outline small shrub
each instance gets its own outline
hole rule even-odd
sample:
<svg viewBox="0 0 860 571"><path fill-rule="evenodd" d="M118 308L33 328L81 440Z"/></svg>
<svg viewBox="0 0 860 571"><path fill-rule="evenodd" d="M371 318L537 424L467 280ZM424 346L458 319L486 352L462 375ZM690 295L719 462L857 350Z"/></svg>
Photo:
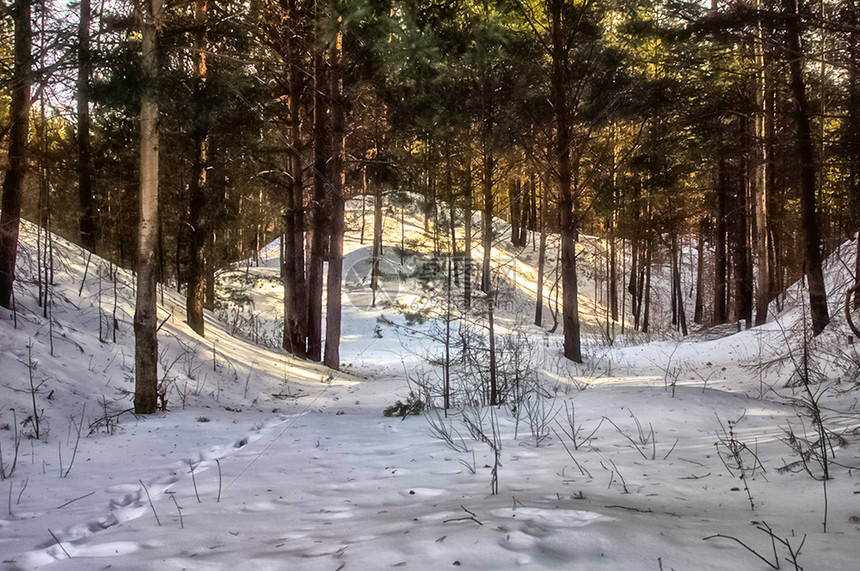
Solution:
<svg viewBox="0 0 860 571"><path fill-rule="evenodd" d="M416 325L421 325L428 321L430 317L431 309L428 307L422 307L415 305L410 306L400 302L394 302L388 305L389 307L404 316L407 325L411 326Z"/></svg>
<svg viewBox="0 0 860 571"><path fill-rule="evenodd" d="M424 409L424 403L411 391L409 396L405 402L398 400L392 405L386 408L383 412L383 416L388 417L399 417L404 418L410 415L420 415Z"/></svg>

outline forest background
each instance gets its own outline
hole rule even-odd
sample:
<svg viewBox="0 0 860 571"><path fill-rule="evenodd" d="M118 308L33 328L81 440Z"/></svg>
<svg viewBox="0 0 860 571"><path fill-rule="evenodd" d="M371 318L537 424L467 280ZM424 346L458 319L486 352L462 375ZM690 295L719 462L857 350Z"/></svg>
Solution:
<svg viewBox="0 0 860 571"><path fill-rule="evenodd" d="M175 284L187 295L187 322L205 336L203 310L215 306L215 271L256 252L280 235L284 306L283 346L289 353L339 368L344 200L371 195L376 221L418 199L436 251L458 262L463 312L477 299L493 307L493 218L509 221L513 246L526 248L527 229L541 234L532 246L544 253L547 233L560 234L559 291L565 357L581 362L576 242L583 233L606 240L606 321L648 332L651 269L661 263L673 271L671 326L686 334L685 299L693 299L692 322L704 325L765 323L770 305L798 277L806 275L811 332L821 333L830 320L826 292L821 259L860 230L860 90L858 10L855 1L661 2L616 0L440 2L319 0L239 3L226 1L57 3L20 0L3 6L0 109L4 175L0 235L0 306L13 307L19 219L23 216L45 230L38 254L40 298L48 308L52 265L49 232L56 232L137 275L135 410L144 414L157 410L157 282ZM690 290L681 287L682 256L696 249L697 271ZM544 258L540 257L535 322L544 323ZM372 289L377 290L382 232L375 232Z"/></svg>

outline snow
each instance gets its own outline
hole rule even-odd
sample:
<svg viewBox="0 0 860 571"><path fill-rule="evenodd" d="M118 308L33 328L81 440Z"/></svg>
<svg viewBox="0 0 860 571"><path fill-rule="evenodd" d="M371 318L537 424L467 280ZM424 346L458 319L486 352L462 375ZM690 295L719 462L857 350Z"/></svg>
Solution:
<svg viewBox="0 0 860 571"><path fill-rule="evenodd" d="M57 238L52 322L37 307L35 230L24 224L17 290L17 329L9 311L0 310L0 450L7 475L14 455L16 430L22 436L14 474L0 483L0 566L5 569L413 569L769 569L730 535L773 562L772 529L780 565L791 569L789 544L805 569L853 569L860 554L860 498L857 397L856 346L848 345L835 294L833 329L815 342L816 366L830 381L819 386L827 426L842 437L832 441L826 534L822 483L801 469L780 470L800 458L787 443L789 425L799 437L815 428L808 415L792 403L804 396L803 387L786 387L792 368L788 348L796 350L803 336L800 284L790 293L779 319L740 333L704 331L682 340L670 331L657 331L648 339L628 334L609 347L597 332L606 317L589 278L581 286L588 319L584 365L560 358L560 336L523 323L533 310L536 253L506 249L502 229L493 254L494 263L518 269L508 274L511 304L498 315L500 330L523 331L533 340L533 359L542 385L543 411L468 408L465 414L489 431L495 417L499 434L498 494L491 494L493 451L467 431L462 413L389 418L382 409L409 396L417 372L433 369L422 358L435 350L428 339L441 313L438 303L412 274L427 254L410 255L402 268L396 248L387 247L384 295L376 308L368 302L366 276L370 251L354 231L347 236L347 264L354 272L345 296L341 373L291 358L276 350L281 308L276 243L264 249L257 264L240 264L221 273L222 308L207 317L207 338L196 337L182 320L183 297L165 286L160 306L160 374L169 388L167 413L139 418L128 412L133 384L133 277L120 269L117 274L117 338L113 343L114 288L107 263L93 256L84 276L87 257L80 249ZM852 259L854 245L848 243L828 265L829 288L848 282L841 259ZM416 251L429 246L420 221L408 217L406 240ZM435 437L427 418L457 431L456 448ZM400 244L400 220L386 216L386 244ZM669 282L656 278L655 316L664 310L658 290ZM34 395L41 423L38 441L32 419ZM424 309L429 320L409 322L409 314ZM744 477L728 450L737 444ZM818 477L822 469L812 460L809 471Z"/></svg>

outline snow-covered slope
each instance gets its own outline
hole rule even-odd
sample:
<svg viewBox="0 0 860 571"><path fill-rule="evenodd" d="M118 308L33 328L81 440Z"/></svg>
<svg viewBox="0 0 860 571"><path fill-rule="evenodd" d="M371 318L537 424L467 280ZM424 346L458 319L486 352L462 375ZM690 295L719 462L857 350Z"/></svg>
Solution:
<svg viewBox="0 0 860 571"><path fill-rule="evenodd" d="M400 224L395 212L387 218L386 281L378 307L370 307L365 281L369 251L354 232L348 236L348 286L344 296L343 374L295 360L249 341L276 346L280 306L276 263L238 267L223 273L221 319L207 314L207 339L196 338L182 321L183 298L165 287L162 308L160 372L169 388L167 413L139 418L128 412L133 381L132 279L120 270L116 290L117 339L113 342L114 287L104 262L86 258L78 248L58 240L52 321L35 305L35 235L25 226L17 299L17 329L9 312L1 312L0 440L4 471L11 472L16 434L21 435L14 472L0 484L0 566L11 569L387 569L765 569L769 566L738 543L789 569L793 551L805 569L852 569L860 555L858 485L856 378L850 371L852 348L836 330L818 343L817 369L842 382L824 384L825 423L834 433L827 496L786 441L786 429L795 431L794 446L808 453L800 437L813 428L808 416L788 401L804 391L785 387L799 343L798 310L789 308L780 322L720 339L607 345L593 327L586 339L587 362L579 366L560 359L560 339L517 317L517 307L528 307L533 261L519 258L510 305L499 310L499 330L526 332L542 388L519 407L467 408L465 412L400 419L381 416L383 408L407 397L421 371L430 374L437 364L425 362L441 310L432 279L417 270L430 260L420 222L406 219L410 250L400 265ZM501 240L493 260L512 266ZM32 419L34 397L41 427L38 441ZM818 477L822 467L813 458L805 465ZM494 464L499 493L491 494ZM451 446L439 438L440 431L450 434Z"/></svg>

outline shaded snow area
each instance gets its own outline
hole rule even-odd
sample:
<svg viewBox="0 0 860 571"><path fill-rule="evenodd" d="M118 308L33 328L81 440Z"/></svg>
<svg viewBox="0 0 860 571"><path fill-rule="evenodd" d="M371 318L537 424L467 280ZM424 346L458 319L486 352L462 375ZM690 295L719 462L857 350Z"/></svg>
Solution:
<svg viewBox="0 0 860 571"><path fill-rule="evenodd" d="M860 360L840 313L841 294L833 294L834 323L803 360L803 284L789 291L767 325L738 333L735 327L697 331L685 338L667 328L668 270L654 268L653 332L648 337L614 325L615 343L607 343L605 306L600 294L601 243L584 239L581 257L585 364L562 359L560 330L551 334L553 297L545 308L544 329L533 325L537 256L530 243L522 252L506 247L504 227L491 255L504 299L496 313L500 377L510 390L513 369L521 401L488 408L469 389L484 372L453 367L454 406L445 417L439 391L447 310L446 265L432 256L433 242L413 213L387 210L381 282L375 305L369 288L371 211L363 245L359 241L359 205L352 203L346 249L341 373L288 357L279 350L283 314L276 242L251 261L221 271L218 310L207 314L207 338L196 337L184 322L184 298L167 286L159 300L159 371L168 411L148 417L133 416L133 276L57 238L50 317L38 306L36 230L25 224L16 291L17 314L0 309L0 569L295 569L299 570L460 569L670 570L857 569L860 556L860 422L857 409ZM855 245L848 243L828 261L828 285L834 292L848 283ZM438 407L406 418L382 416L384 408L417 400ZM480 296L468 318L478 347L486 336ZM807 402L817 401L827 436L824 447ZM556 255L551 237L546 288L552 288ZM795 371L808 370L809 391ZM455 320L453 337L465 335Z"/></svg>

